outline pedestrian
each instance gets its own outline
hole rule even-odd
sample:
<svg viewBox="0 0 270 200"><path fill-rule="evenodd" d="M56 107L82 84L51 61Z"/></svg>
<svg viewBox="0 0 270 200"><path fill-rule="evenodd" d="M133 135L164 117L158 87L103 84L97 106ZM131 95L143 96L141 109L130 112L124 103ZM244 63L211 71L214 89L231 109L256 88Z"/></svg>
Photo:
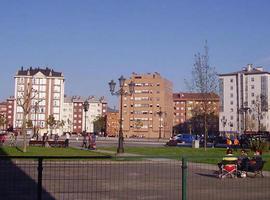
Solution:
<svg viewBox="0 0 270 200"><path fill-rule="evenodd" d="M66 133L65 146L66 147L70 146L69 145L69 141L70 137L69 133Z"/></svg>
<svg viewBox="0 0 270 200"><path fill-rule="evenodd" d="M232 144L232 142L230 138L229 137L226 139L227 149L230 149Z"/></svg>
<svg viewBox="0 0 270 200"><path fill-rule="evenodd" d="M88 149L92 149L92 134L90 134L92 133L88 134Z"/></svg>
<svg viewBox="0 0 270 200"><path fill-rule="evenodd" d="M12 131L10 134L10 146L14 146L15 144L15 135Z"/></svg>
<svg viewBox="0 0 270 200"><path fill-rule="evenodd" d="M83 141L82 148L87 148L87 134L85 133L83 133Z"/></svg>
<svg viewBox="0 0 270 200"><path fill-rule="evenodd" d="M92 136L92 149L95 150L96 148L96 136L97 138L96 133L93 133Z"/></svg>
<svg viewBox="0 0 270 200"><path fill-rule="evenodd" d="M238 146L239 148L239 141L237 137L235 137L234 140L233 147L234 145L234 150L238 151L237 150Z"/></svg>

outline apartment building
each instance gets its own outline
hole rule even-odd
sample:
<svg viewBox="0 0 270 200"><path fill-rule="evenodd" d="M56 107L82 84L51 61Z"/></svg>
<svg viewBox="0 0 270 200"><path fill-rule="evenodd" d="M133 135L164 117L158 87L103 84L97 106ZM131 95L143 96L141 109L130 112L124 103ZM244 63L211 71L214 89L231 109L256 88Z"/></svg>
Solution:
<svg viewBox="0 0 270 200"><path fill-rule="evenodd" d="M251 133L259 131L270 131L269 117L269 94L270 90L269 85L269 81L270 73L263 70L263 67L255 67L251 64L249 64L240 71L229 73L219 75L220 89L220 113L219 118L220 122L219 131L226 133L232 133L236 134Z"/></svg>
<svg viewBox="0 0 270 200"><path fill-rule="evenodd" d="M62 117L62 113L64 98L64 77L61 72L57 72L52 69L46 68L31 68L25 69L22 67L15 76L15 94L14 94L16 101L14 105L14 118L13 123L16 128L21 128L23 116L23 109L21 104L25 102L27 98L27 91L31 91L30 94L31 101L30 105L31 109L27 120L32 120L34 126L38 127L40 133L47 132L46 121L50 114L54 116L55 120L59 121Z"/></svg>
<svg viewBox="0 0 270 200"><path fill-rule="evenodd" d="M175 134L179 132L191 132L195 131L192 122L195 113L199 113L194 109L201 109L203 105L203 102L208 101L208 106L209 112L207 113L213 113L213 115L218 116L219 109L219 96L216 94L207 95L207 96L200 93L194 93L181 92L177 93L174 93L173 95L174 113L174 117L173 122L175 129ZM209 123L209 130L216 131L214 130L218 131L218 117L217 118L216 116L217 120L211 120L211 123Z"/></svg>
<svg viewBox="0 0 270 200"><path fill-rule="evenodd" d="M14 97L10 97L5 101L0 103L0 115L4 116L4 118L6 122L4 126L4 130L5 129L11 126L13 127L13 122L14 108L14 104L15 100Z"/></svg>
<svg viewBox="0 0 270 200"><path fill-rule="evenodd" d="M99 116L106 116L107 108L107 103L104 97L99 98L99 99L93 96L85 97L77 96L73 96L71 97L65 97L65 100L63 108L63 119L65 123L64 127L64 131L67 132L72 132L81 133L86 129L87 132L94 132L94 120ZM87 101L89 105L88 111L85 114L84 109L84 102Z"/></svg>
<svg viewBox="0 0 270 200"><path fill-rule="evenodd" d="M156 72L156 73L139 74L133 73L130 78L126 80L124 88L128 92L128 85L132 80L135 84L135 92L130 96L125 96L123 99L123 129L124 137L129 137L133 136L149 138L168 138L172 135L173 117L172 83L166 79Z"/></svg>
<svg viewBox="0 0 270 200"><path fill-rule="evenodd" d="M108 109L106 119L106 130L107 136L111 137L118 136L119 132L119 120L120 116L119 115L119 111L114 109Z"/></svg>

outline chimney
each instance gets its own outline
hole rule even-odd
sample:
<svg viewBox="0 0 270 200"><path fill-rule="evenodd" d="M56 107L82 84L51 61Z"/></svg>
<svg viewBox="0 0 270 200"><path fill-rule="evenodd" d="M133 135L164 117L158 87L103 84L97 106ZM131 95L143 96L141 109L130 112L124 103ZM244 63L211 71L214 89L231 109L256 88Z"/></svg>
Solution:
<svg viewBox="0 0 270 200"><path fill-rule="evenodd" d="M252 64L247 64L247 71L251 71L253 67Z"/></svg>

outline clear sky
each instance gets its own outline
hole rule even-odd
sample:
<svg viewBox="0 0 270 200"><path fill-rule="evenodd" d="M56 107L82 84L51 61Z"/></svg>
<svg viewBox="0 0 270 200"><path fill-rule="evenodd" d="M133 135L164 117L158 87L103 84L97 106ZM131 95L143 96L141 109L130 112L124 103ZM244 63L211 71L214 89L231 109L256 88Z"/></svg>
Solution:
<svg viewBox="0 0 270 200"><path fill-rule="evenodd" d="M202 0L102 0L48 0L44 1L30 0L0 0L0 99L3 100L14 93L14 83L13 76L21 66L28 67L44 66L53 67L55 71L62 71L66 79L66 95L89 95L106 96L111 106L117 104L116 97L112 97L109 92L108 83L111 79L116 79L122 75L129 77L132 72L142 73L153 72L158 72L168 79L172 81L176 92L186 90L184 80L189 78L194 61L194 54L203 50L204 41L208 39L210 61L211 65L216 67L218 73L229 72L239 70L248 63L264 66L267 71L270 66L270 0Z"/></svg>

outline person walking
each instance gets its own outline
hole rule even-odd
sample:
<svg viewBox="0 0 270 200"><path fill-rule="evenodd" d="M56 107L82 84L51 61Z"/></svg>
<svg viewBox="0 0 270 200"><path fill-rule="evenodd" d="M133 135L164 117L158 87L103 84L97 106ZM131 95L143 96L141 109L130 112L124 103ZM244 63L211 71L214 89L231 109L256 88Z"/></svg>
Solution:
<svg viewBox="0 0 270 200"><path fill-rule="evenodd" d="M87 134L85 133L83 133L83 141L82 148L87 148Z"/></svg>
<svg viewBox="0 0 270 200"><path fill-rule="evenodd" d="M12 131L10 134L10 139L9 137L10 141L10 146L14 146L15 144L15 135Z"/></svg>
<svg viewBox="0 0 270 200"><path fill-rule="evenodd" d="M66 133L65 146L66 147L70 146L69 145L70 134L68 133Z"/></svg>

